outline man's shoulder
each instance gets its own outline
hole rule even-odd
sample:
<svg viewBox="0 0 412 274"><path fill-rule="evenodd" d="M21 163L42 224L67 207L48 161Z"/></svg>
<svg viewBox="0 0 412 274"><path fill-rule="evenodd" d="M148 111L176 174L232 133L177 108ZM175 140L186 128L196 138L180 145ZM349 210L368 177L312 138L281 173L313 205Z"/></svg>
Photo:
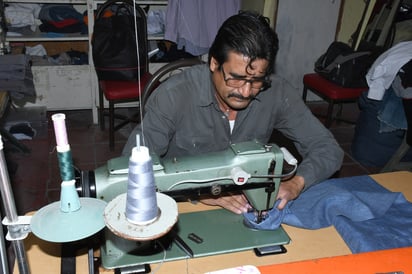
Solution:
<svg viewBox="0 0 412 274"><path fill-rule="evenodd" d="M287 81L287 80L280 76L275 74L274 74L270 76L271 84L271 86L266 90L260 93L259 95L263 97L260 98L277 98L282 97L286 94L291 92L293 88Z"/></svg>
<svg viewBox="0 0 412 274"><path fill-rule="evenodd" d="M200 65L196 65L185 69L171 76L167 79L158 87L157 91L157 96L165 97L169 98L178 98L182 97L188 100L193 97L199 97L207 96L207 92L202 91L209 90L211 85L210 81L210 72L206 64L202 64Z"/></svg>
<svg viewBox="0 0 412 274"><path fill-rule="evenodd" d="M280 75L274 74L270 77L272 83L271 84L271 88L277 90L287 90L292 88L292 87L288 81Z"/></svg>
<svg viewBox="0 0 412 274"><path fill-rule="evenodd" d="M209 78L209 72L208 68L206 64L201 64L199 65L195 65L191 67L185 68L180 71L176 72L165 81L168 85L170 87L177 85L183 84L187 86L194 84L202 85L205 80Z"/></svg>

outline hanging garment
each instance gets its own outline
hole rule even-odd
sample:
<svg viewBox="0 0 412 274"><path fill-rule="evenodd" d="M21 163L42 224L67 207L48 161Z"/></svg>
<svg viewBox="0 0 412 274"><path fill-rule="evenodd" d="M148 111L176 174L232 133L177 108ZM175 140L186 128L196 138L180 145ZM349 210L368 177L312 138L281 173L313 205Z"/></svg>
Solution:
<svg viewBox="0 0 412 274"><path fill-rule="evenodd" d="M368 72L366 78L369 88L368 94L368 98L376 100L382 100L385 91L389 88L402 66L409 62L412 58L412 40L407 42L401 42L391 48L382 54L377 58Z"/></svg>
<svg viewBox="0 0 412 274"><path fill-rule="evenodd" d="M169 0L166 13L165 34L165 39L176 43L179 49L185 48L186 52L191 54L197 56L207 53L214 39L221 24L229 17L239 12L240 8L240 0L210 0L206 1L202 0L193 0L189 1L181 0Z"/></svg>

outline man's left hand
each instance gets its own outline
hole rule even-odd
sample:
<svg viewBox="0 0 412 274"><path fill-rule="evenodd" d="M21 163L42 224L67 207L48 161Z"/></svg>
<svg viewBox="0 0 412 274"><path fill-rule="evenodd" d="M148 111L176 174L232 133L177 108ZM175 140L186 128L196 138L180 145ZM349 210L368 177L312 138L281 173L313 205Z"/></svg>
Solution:
<svg viewBox="0 0 412 274"><path fill-rule="evenodd" d="M295 176L289 180L282 182L281 182L278 193L277 198L280 201L277 207L280 210L284 208L288 202L297 198L300 194L304 187L304 178L300 176Z"/></svg>

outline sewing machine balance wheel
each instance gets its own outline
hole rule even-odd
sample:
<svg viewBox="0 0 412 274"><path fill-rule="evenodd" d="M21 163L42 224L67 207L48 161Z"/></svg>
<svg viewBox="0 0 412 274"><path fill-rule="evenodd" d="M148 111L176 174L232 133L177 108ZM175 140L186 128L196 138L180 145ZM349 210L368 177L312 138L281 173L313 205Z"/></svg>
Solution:
<svg viewBox="0 0 412 274"><path fill-rule="evenodd" d="M107 227L117 236L130 240L141 241L157 239L168 233L172 228L178 219L178 210L176 201L172 198L164 194L156 192L158 212L157 216L153 221L140 224L133 223L128 220L125 213L126 203L126 193L120 195L113 199L106 207L104 211L104 219Z"/></svg>

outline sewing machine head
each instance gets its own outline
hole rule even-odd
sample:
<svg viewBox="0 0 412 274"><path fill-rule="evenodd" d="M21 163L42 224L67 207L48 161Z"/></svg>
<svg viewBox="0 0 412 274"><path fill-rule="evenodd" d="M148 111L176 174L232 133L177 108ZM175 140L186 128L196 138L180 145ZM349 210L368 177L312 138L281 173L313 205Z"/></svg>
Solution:
<svg viewBox="0 0 412 274"><path fill-rule="evenodd" d="M283 163L283 154L277 145L264 145L258 142L245 142L231 145L227 150L200 155L173 159L159 159L156 155L152 156L154 174L157 190L178 200L190 198L198 199L201 195L218 195L231 192L242 191L246 196L253 207L258 211L267 210L273 207L279 186ZM95 197L109 202L118 195L126 192L128 179L128 157L110 159L107 164L95 170L94 174L95 180L91 180L81 187L93 190Z"/></svg>

